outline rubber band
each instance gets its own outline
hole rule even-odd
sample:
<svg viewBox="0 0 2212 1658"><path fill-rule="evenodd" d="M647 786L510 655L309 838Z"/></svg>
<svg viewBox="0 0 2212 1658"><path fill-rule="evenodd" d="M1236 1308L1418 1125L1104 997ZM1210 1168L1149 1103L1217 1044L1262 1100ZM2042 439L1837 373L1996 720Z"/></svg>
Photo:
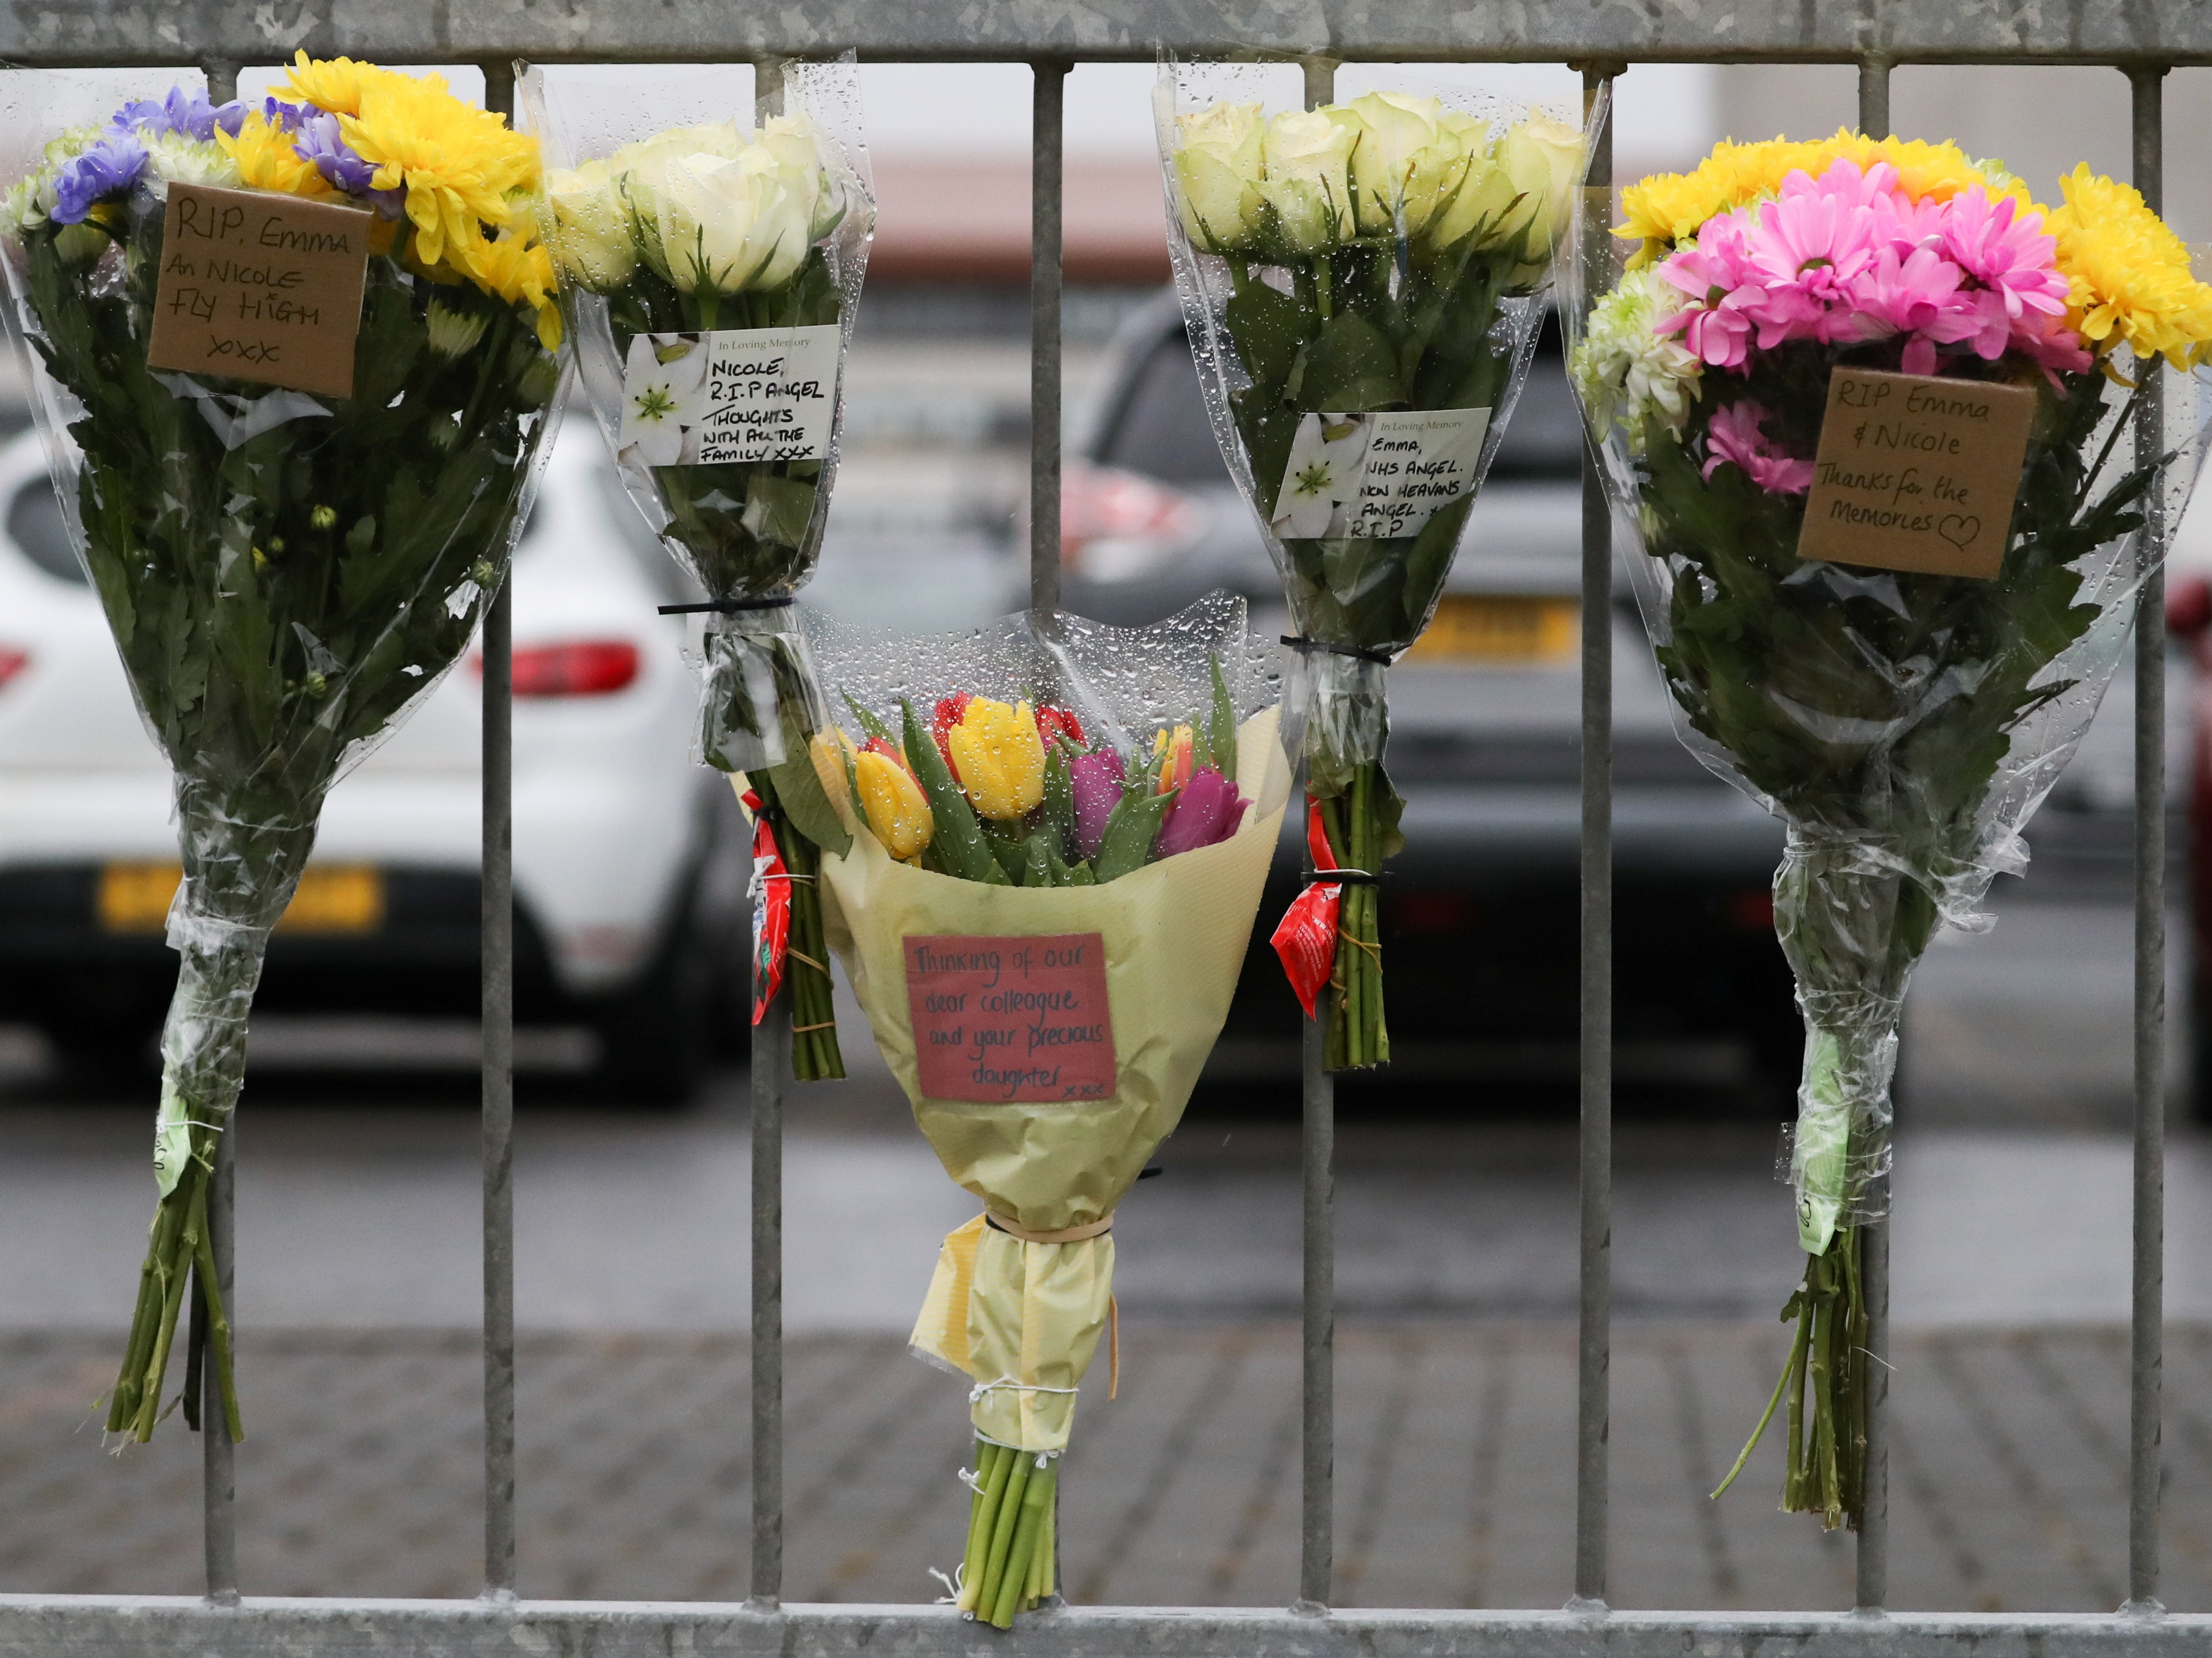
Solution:
<svg viewBox="0 0 2212 1658"><path fill-rule="evenodd" d="M1281 635L1280 643L1303 653L1318 651L1373 663L1387 667L1391 665L1393 659L1389 653L1313 640L1296 635Z"/></svg>
<svg viewBox="0 0 2212 1658"><path fill-rule="evenodd" d="M1347 884L1376 884L1381 879L1379 873L1354 869L1328 868L1307 871L1304 878L1308 884L1331 883Z"/></svg>
<svg viewBox="0 0 2212 1658"><path fill-rule="evenodd" d="M789 607L796 602L791 596L758 600L732 599L661 605L657 607L658 613L664 616L708 613L729 615Z"/></svg>
<svg viewBox="0 0 2212 1658"><path fill-rule="evenodd" d="M823 963L793 947L786 945L786 952L787 956L809 966L825 976L829 975L829 969Z"/></svg>
<svg viewBox="0 0 2212 1658"><path fill-rule="evenodd" d="M835 1020L812 1023L792 1026L793 1035L804 1034L817 1030L835 1029Z"/></svg>

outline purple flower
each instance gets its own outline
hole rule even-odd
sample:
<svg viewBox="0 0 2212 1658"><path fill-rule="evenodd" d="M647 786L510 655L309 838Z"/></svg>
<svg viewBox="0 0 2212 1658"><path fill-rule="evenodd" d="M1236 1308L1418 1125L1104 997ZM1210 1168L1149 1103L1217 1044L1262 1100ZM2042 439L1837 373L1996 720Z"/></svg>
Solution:
<svg viewBox="0 0 2212 1658"><path fill-rule="evenodd" d="M1076 820L1079 850L1085 859L1097 856L1110 813L1124 793L1125 775L1120 755L1110 748L1098 752L1079 755L1070 764L1070 779Z"/></svg>
<svg viewBox="0 0 2212 1658"><path fill-rule="evenodd" d="M147 150L135 136L112 136L101 139L59 167L53 182L58 203L49 216L57 223L73 224L82 222L96 202L131 187L148 165Z"/></svg>
<svg viewBox="0 0 2212 1658"><path fill-rule="evenodd" d="M348 194L370 197L384 218L397 219L404 201L404 189L377 190L372 185L377 167L365 160L343 139L337 115L318 111L303 114L299 122L294 146L303 159L312 161L326 181Z"/></svg>
<svg viewBox="0 0 2212 1658"><path fill-rule="evenodd" d="M1156 856L1163 859L1214 844L1235 834L1249 804L1240 796L1237 786L1212 767L1198 768L1168 810L1156 843Z"/></svg>
<svg viewBox="0 0 2212 1658"><path fill-rule="evenodd" d="M112 118L111 127L115 133L128 135L143 131L154 137L174 132L202 143L212 141L219 114L203 91L173 86L162 100L139 100L126 104Z"/></svg>

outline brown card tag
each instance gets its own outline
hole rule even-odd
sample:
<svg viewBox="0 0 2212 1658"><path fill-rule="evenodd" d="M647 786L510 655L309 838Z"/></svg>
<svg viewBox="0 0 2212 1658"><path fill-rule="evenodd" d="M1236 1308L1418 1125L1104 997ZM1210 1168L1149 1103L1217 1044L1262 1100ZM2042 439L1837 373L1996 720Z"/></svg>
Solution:
<svg viewBox="0 0 2212 1658"><path fill-rule="evenodd" d="M1928 574L1994 579L2001 569L2038 395L2027 387L1840 367L1833 374L1797 551L1798 558Z"/></svg>
<svg viewBox="0 0 2212 1658"><path fill-rule="evenodd" d="M147 362L154 368L214 374L328 396L350 395L373 212L264 192L172 183L168 187L162 258Z"/></svg>

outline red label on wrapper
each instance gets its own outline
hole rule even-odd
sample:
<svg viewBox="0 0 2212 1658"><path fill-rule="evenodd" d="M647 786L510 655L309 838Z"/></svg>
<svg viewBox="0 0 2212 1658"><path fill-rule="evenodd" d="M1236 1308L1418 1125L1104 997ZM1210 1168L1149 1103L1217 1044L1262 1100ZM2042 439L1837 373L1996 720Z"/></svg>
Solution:
<svg viewBox="0 0 2212 1658"><path fill-rule="evenodd" d="M790 878L768 820L762 815L759 798L749 791L743 799L749 811L756 814L751 892L753 901L755 958L752 1023L760 1023L782 983L786 969L790 921Z"/></svg>
<svg viewBox="0 0 2212 1658"><path fill-rule="evenodd" d="M1104 1099L1115 1091L1117 1066L1107 992L1103 938L1096 933L1002 937L962 935L909 936L902 940L921 1090L932 1099L989 1102L1032 1102Z"/></svg>
<svg viewBox="0 0 2212 1658"><path fill-rule="evenodd" d="M1309 1020L1315 1016L1317 992L1331 980L1336 952L1342 884L1316 881L1309 884L1290 907L1270 939ZM1339 868L1323 829L1320 803L1309 798L1309 859L1315 869Z"/></svg>

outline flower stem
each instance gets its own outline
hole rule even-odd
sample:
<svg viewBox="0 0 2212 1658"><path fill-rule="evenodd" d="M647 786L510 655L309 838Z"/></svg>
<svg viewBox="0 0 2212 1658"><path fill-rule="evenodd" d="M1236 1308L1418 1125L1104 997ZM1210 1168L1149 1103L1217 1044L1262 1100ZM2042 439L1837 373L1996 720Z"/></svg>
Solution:
<svg viewBox="0 0 2212 1658"><path fill-rule="evenodd" d="M977 1616L988 1619L994 1616L1002 1582L1007 1572L1011 1552L1034 1458L1018 1450L1007 1457L1007 1473L994 1521L975 1603Z"/></svg>

